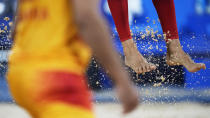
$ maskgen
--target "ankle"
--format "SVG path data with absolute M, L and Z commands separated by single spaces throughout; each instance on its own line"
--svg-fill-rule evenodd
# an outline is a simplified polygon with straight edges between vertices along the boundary
M 137 48 L 135 42 L 134 43 L 133 39 L 128 39 L 130 40 L 127 40 L 123 42 L 122 43 L 123 49 L 125 54 L 130 54 L 134 52 L 135 51 L 137 51 Z
M 135 45 L 134 41 L 132 40 L 134 39 L 129 39 L 127 40 L 122 42 L 123 49 L 124 48 L 128 48 L 136 46 Z
M 171 40 L 167 42 L 167 51 L 169 52 L 173 52 L 182 51 L 182 47 L 180 43 L 179 39 L 173 39 L 175 40 Z

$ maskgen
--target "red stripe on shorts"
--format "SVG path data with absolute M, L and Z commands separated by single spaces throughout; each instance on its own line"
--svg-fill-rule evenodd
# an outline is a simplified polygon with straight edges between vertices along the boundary
M 69 104 L 76 105 L 89 109 L 91 109 L 91 96 L 87 86 L 85 77 L 81 75 L 74 74 L 69 72 L 59 71 L 52 71 L 50 72 L 43 72 L 42 74 L 41 81 L 40 81 L 43 87 L 40 88 L 42 88 L 40 91 L 40 95 L 38 99 L 42 101 L 51 101 L 49 102 L 55 101 L 64 102 Z

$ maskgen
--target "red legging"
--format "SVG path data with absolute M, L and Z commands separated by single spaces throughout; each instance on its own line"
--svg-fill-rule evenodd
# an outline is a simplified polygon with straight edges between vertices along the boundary
M 130 31 L 129 23 L 128 12 L 128 0 L 108 0 L 109 7 L 111 11 L 113 18 L 115 22 L 116 27 L 121 41 L 122 42 L 124 41 L 132 38 Z
M 179 38 L 178 33 L 176 21 L 175 9 L 174 0 L 152 0 L 158 14 L 163 31 L 166 35 L 166 41 L 169 39 L 174 40 L 172 39 L 177 39 Z M 108 0 L 108 3 L 114 20 L 116 25 L 117 31 L 118 31 L 121 42 L 125 41 L 132 38 L 131 36 L 129 24 L 128 15 L 128 0 Z

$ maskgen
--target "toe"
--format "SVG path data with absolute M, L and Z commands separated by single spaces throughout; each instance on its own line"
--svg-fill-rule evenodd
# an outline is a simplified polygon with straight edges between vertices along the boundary
M 206 69 L 206 65 L 203 63 L 199 64 L 201 65 L 201 68 L 205 70 Z
M 197 66 L 197 70 L 204 69 L 205 71 L 206 67 L 205 64 L 202 63 L 198 63 Z
M 135 69 L 134 69 L 136 73 L 140 74 L 143 73 L 143 68 L 141 67 L 135 67 Z
M 140 72 L 142 71 L 138 69 L 140 68 L 135 68 L 135 72 L 138 74 L 142 73 Z
M 206 65 L 202 63 L 194 63 L 193 67 L 192 65 L 191 68 L 190 67 L 189 72 L 196 72 L 202 69 L 206 70 L 204 69 L 206 69 Z
M 141 74 L 139 73 L 143 73 L 143 68 L 141 67 L 138 68 L 138 73 Z
M 153 64 L 150 64 L 150 68 L 151 70 L 155 70 L 156 68 L 157 67 Z
M 129 67 L 135 71 L 135 72 L 139 74 L 140 72 L 139 68 L 135 66 L 131 66 Z
M 131 70 L 132 69 L 137 73 L 139 73 L 139 68 L 134 66 L 130 66 Z
M 145 64 L 143 67 L 142 65 L 142 71 L 143 73 L 147 72 L 147 69 Z
M 150 72 L 151 71 L 150 66 L 151 65 L 147 65 L 146 68 L 146 72 Z

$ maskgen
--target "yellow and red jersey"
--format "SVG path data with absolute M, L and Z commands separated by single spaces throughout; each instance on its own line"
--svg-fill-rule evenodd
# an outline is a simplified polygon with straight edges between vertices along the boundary
M 11 54 L 9 58 L 9 65 L 7 77 L 11 93 L 16 102 L 30 112 L 33 117 L 46 118 L 94 118 L 91 109 L 91 96 L 88 90 L 84 74 L 91 55 L 91 52 L 89 48 L 79 37 L 77 29 L 73 19 L 72 6 L 70 0 L 20 0 L 18 11 L 18 21 L 14 43 Z
M 69 0 L 20 0 L 18 16 L 18 23 L 16 29 L 16 33 L 14 45 L 12 51 L 10 58 L 10 64 L 18 64 L 27 63 L 27 65 L 31 65 L 44 63 L 43 68 L 46 64 L 46 67 L 55 68 L 52 66 L 56 66 L 56 68 L 67 68 L 74 72 L 80 73 L 84 72 L 89 60 L 90 56 L 90 50 L 88 46 L 79 39 L 78 33 L 73 17 L 71 1 L 70 3 Z

